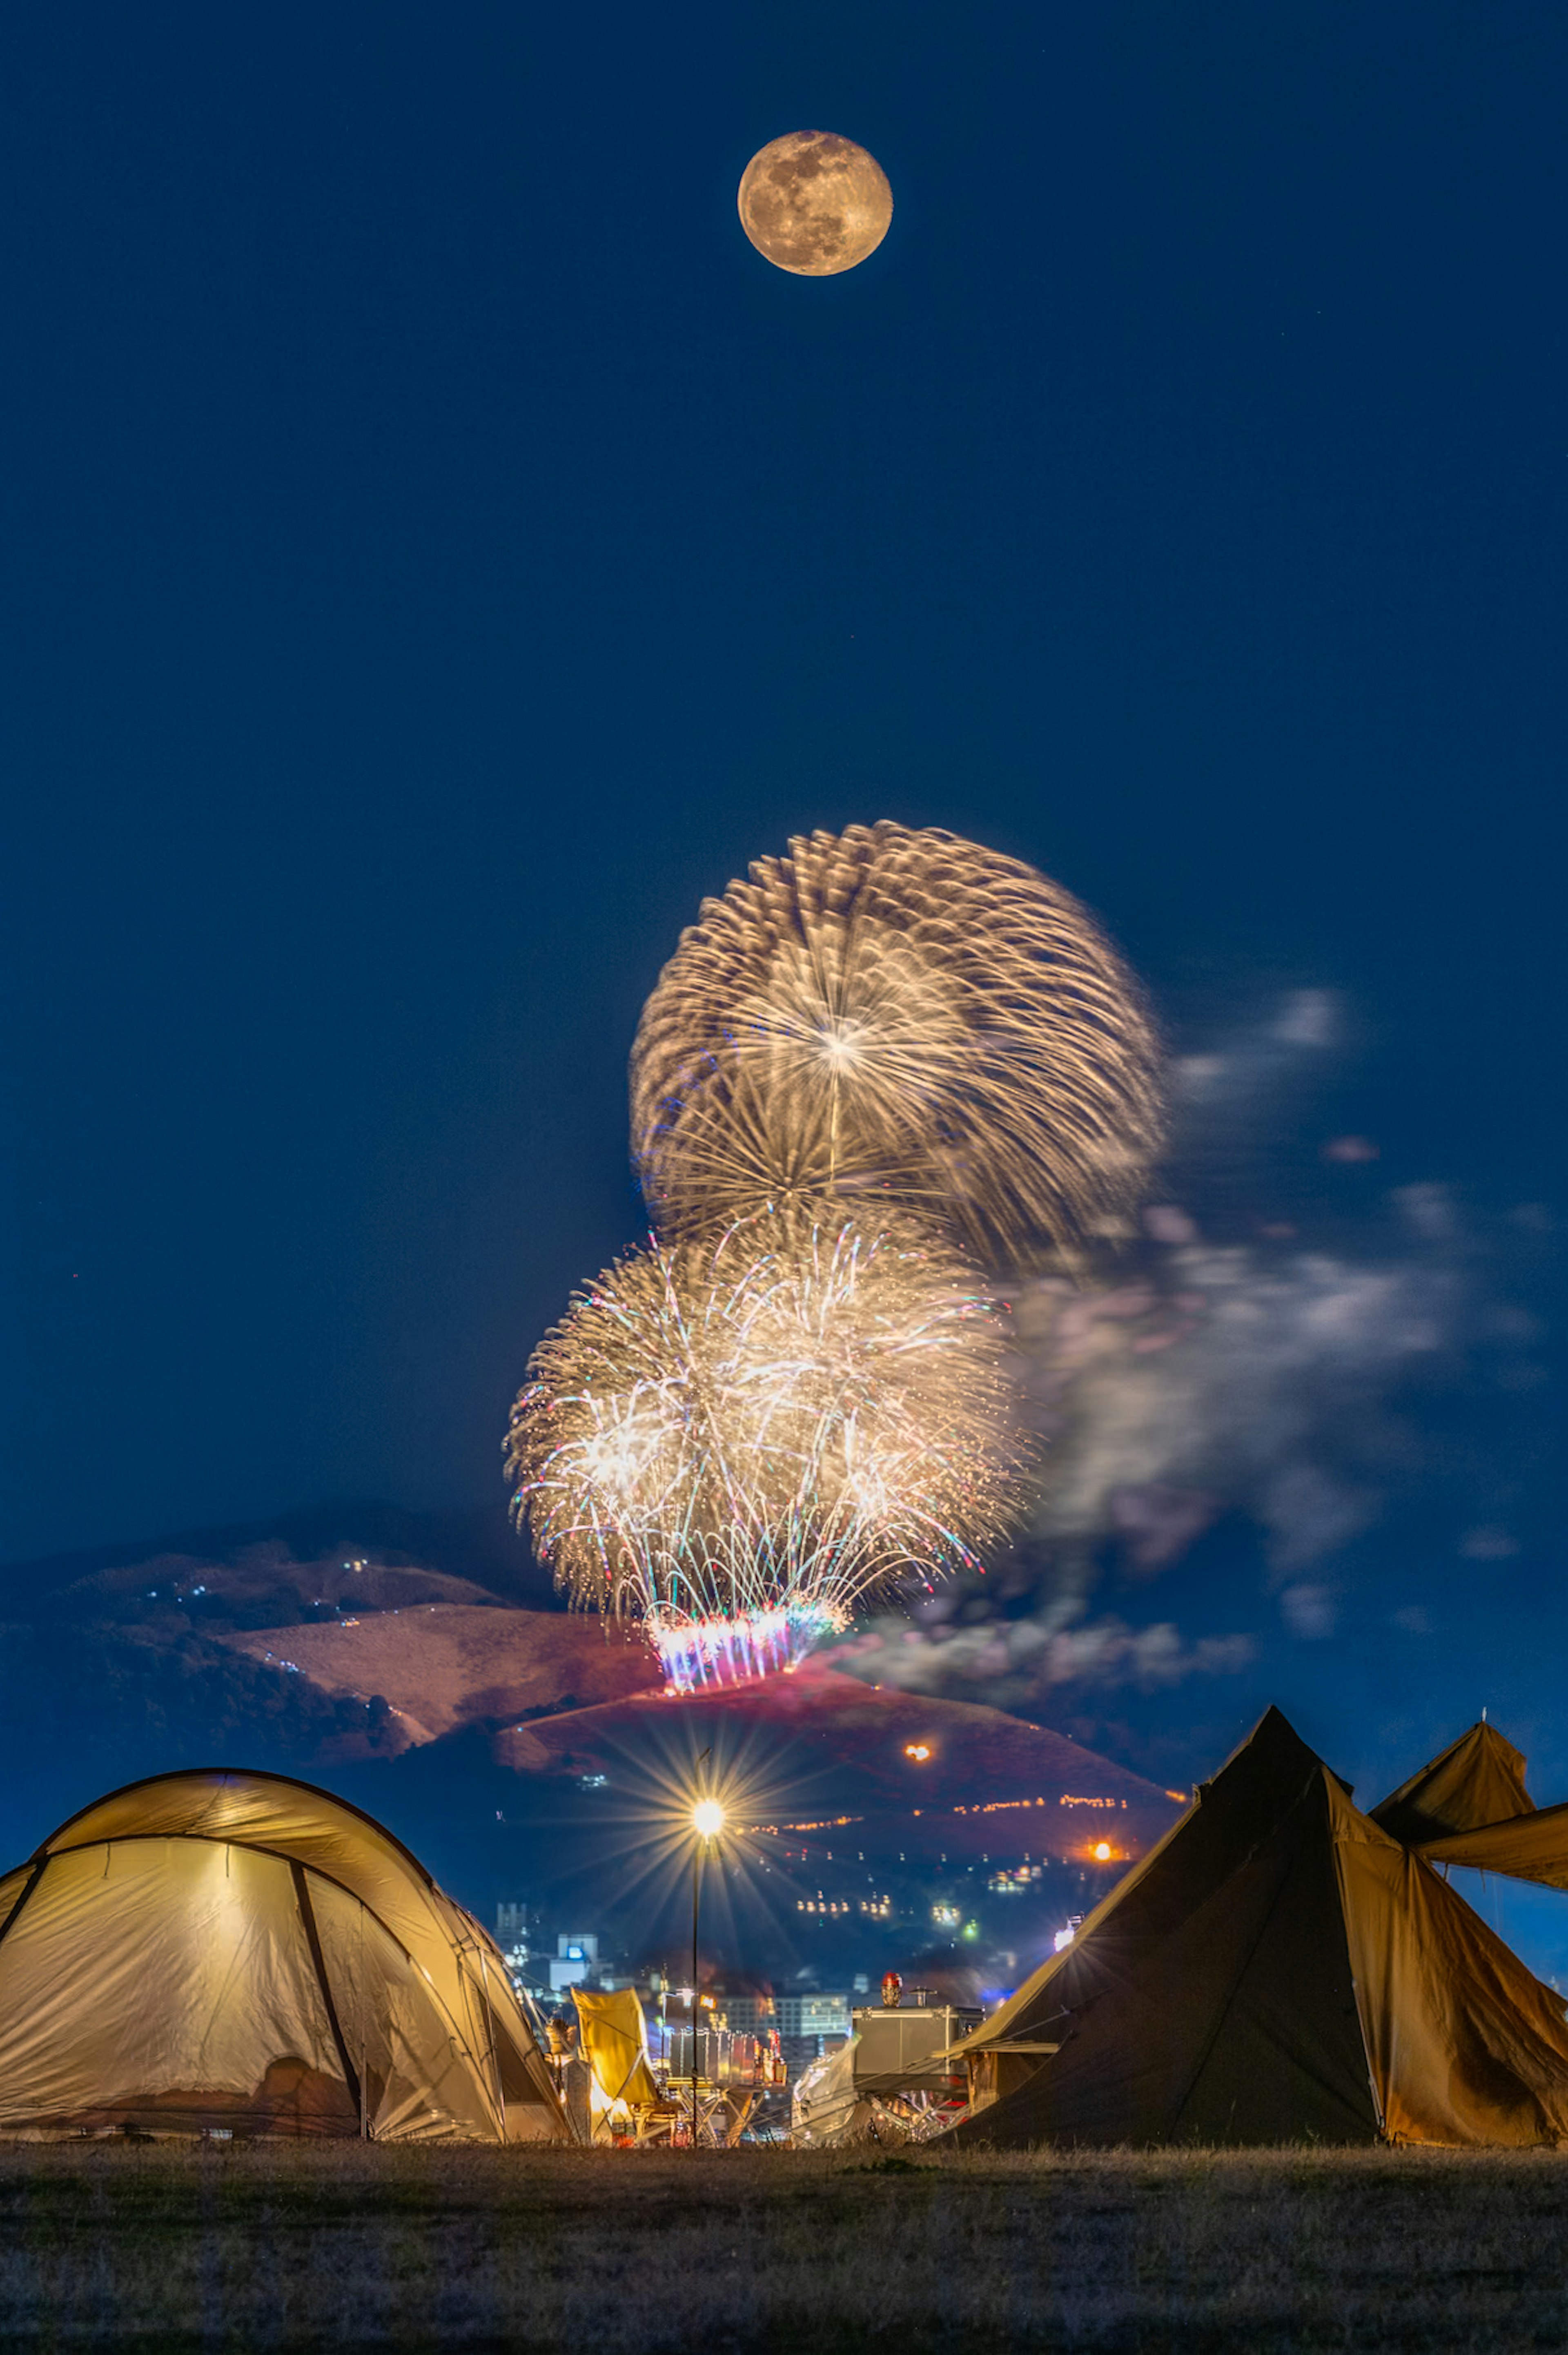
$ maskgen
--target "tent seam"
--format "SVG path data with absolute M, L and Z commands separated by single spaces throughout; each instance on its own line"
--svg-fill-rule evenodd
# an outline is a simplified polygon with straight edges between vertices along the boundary
M 1238 1998 L 1245 1977 L 1278 1908 L 1284 1885 L 1283 1877 L 1244 1959 L 1233 1976 L 1230 1991 L 1212 2033 L 1190 2077 L 1174 2114 L 1177 2126 L 1201 2079 Z M 1326 1771 L 1319 1761 L 1289 1808 L 1282 1814 L 1273 1830 L 1254 1843 L 1244 1862 L 1250 1862 L 1278 1836 L 1278 1832 L 1309 1799 L 1315 1776 Z M 1373 2102 L 1374 2115 L 1379 2109 L 1374 2094 Z M 1363 2057 L 1366 2050 L 1364 2035 L 1362 2041 Z M 1352 1990 L 1355 1986 L 1353 1969 L 1351 1975 Z

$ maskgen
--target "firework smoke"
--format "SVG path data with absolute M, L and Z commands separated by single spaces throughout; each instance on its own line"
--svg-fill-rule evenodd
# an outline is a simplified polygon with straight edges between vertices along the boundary
M 1085 909 L 1032 868 L 945 833 L 884 823 L 793 840 L 787 858 L 760 860 L 687 931 L 645 1008 L 630 1063 L 633 1147 L 655 1223 L 674 1236 L 715 1230 L 766 1208 L 848 1209 L 872 1196 L 935 1223 L 983 1266 L 1019 1267 L 1123 1224 L 1161 1137 L 1157 1040 L 1133 980 Z
M 513 1414 L 506 1460 L 538 1552 L 576 1601 L 644 1620 L 677 1685 L 784 1664 L 826 1632 L 844 1626 L 858 1604 L 914 1569 L 930 1583 L 1001 1537 L 1017 1513 L 1025 1450 L 1016 1433 L 1001 1313 L 978 1291 L 971 1271 L 946 1247 L 898 1224 L 864 1234 L 837 1220 L 813 1231 L 773 1215 L 742 1222 L 714 1240 L 653 1245 L 618 1263 L 580 1295 L 536 1352 Z
M 1491 1214 L 1432 1183 L 1376 1187 L 1376 1149 L 1315 1108 L 1316 1091 L 1341 1084 L 1346 1014 L 1330 992 L 1302 989 L 1176 1062 L 1173 1166 L 1183 1197 L 1144 1210 L 1144 1241 L 1071 1284 L 1048 1274 L 1016 1287 L 1012 1300 L 1019 1382 L 1051 1470 L 1027 1529 L 998 1576 L 951 1582 L 906 1617 L 886 1616 L 834 1659 L 875 1682 L 964 1695 L 1029 1711 L 1076 1707 L 1082 1739 L 1106 1741 L 1108 1695 L 1128 1688 L 1144 1695 L 1242 1672 L 1281 1635 L 1295 1642 L 1396 1640 L 1461 1622 L 1476 1563 L 1509 1564 L 1531 1547 L 1526 1502 L 1552 1455 L 1550 1391 L 1536 1296 L 1555 1287 L 1549 1217 L 1538 1203 Z M 1159 1581 L 1222 1518 L 1256 1547 L 1256 1599 L 1229 1593 L 1245 1625 L 1196 1636 L 1163 1615 L 1149 1625 L 1094 1609 L 1105 1583 L 1141 1619 Z

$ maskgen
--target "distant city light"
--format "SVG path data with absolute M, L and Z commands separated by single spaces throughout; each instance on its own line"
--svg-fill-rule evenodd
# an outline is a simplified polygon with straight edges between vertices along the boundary
M 906 1745 L 904 1754 L 908 1758 L 918 1763 L 925 1763 L 931 1755 L 931 1750 L 928 1744 L 922 1742 Z

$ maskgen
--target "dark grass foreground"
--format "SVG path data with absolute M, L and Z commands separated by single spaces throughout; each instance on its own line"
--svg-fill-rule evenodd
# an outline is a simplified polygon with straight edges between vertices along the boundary
M 210 2350 L 518 2349 L 540 2355 L 643 2355 L 643 2350 L 1181 2350 L 1183 2355 L 1308 2349 L 1518 2350 L 1568 2346 L 1568 2158 L 1543 2154 L 1278 2152 L 869 2160 L 839 2154 L 572 2154 L 338 2148 L 0 2147 L 0 2346 L 9 2349 L 133 2348 L 164 2355 Z

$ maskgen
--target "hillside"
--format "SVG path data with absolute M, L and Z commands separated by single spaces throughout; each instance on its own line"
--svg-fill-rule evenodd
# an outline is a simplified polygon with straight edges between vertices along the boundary
M 442 1601 L 344 1616 L 326 1624 L 222 1632 L 217 1638 L 258 1663 L 301 1675 L 333 1699 L 385 1699 L 404 1741 L 423 1743 L 466 1724 L 615 1702 L 659 1685 L 659 1669 L 645 1643 L 584 1617 Z
M 718 1757 L 738 1757 L 745 1748 L 766 1753 L 821 1806 L 851 1806 L 859 1817 L 941 1820 L 943 1845 L 1022 1847 L 1034 1832 L 1034 1850 L 1080 1861 L 1104 1841 L 1118 1859 L 1139 1855 L 1172 1822 L 1186 1795 L 1165 1792 L 1064 1736 L 987 1707 L 869 1686 L 821 1661 L 807 1660 L 798 1669 L 745 1686 L 682 1696 L 653 1690 L 535 1719 L 495 1736 L 493 1755 L 519 1774 L 622 1774 L 659 1752 L 692 1758 L 710 1741 Z

